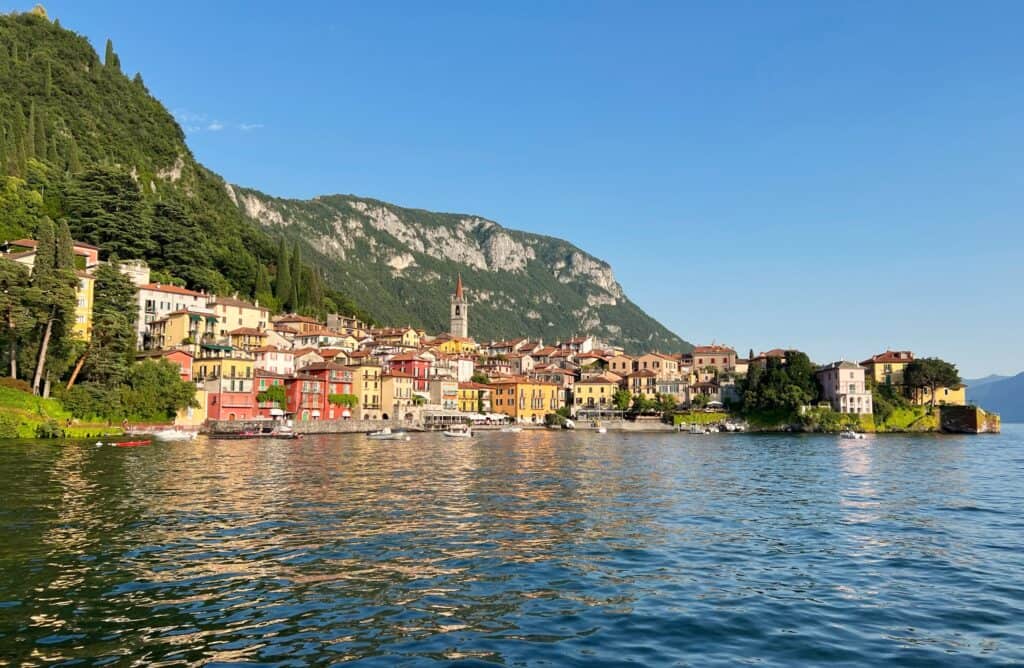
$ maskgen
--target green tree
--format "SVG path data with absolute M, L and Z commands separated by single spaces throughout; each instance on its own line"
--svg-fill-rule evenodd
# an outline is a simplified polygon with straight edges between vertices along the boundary
M 135 302 L 136 288 L 132 281 L 118 269 L 117 258 L 112 256 L 108 262 L 100 266 L 95 272 L 93 318 L 92 333 L 86 349 L 68 382 L 67 388 L 74 386 L 79 370 L 84 368 L 87 381 L 107 386 L 119 385 L 126 377 L 131 365 L 136 342 L 136 313 Z
M 132 365 L 127 375 L 126 384 L 121 387 L 122 410 L 125 417 L 143 420 L 165 420 L 172 419 L 178 411 L 191 406 L 196 406 L 195 397 L 195 384 L 181 380 L 179 367 L 165 359 L 148 360 Z
M 330 394 L 327 399 L 331 404 L 352 408 L 358 405 L 359 400 L 357 396 L 353 394 Z
M 2 318 L 3 344 L 9 355 L 10 378 L 18 378 L 18 343 L 29 334 L 33 328 L 34 322 L 32 315 L 26 305 L 30 281 L 29 269 L 18 262 L 0 260 L 0 318 Z
M 277 384 L 273 384 L 257 394 L 257 401 L 261 403 L 272 402 L 282 409 L 286 409 L 286 392 L 284 386 Z
M 66 224 L 61 224 L 59 236 L 50 218 L 44 217 L 40 222 L 37 238 L 36 256 L 32 274 L 32 282 L 28 300 L 34 307 L 41 329 L 40 341 L 32 387 L 34 393 L 39 394 L 47 363 L 64 351 L 66 339 L 70 334 L 74 317 L 75 301 L 75 289 L 74 259 L 70 236 Z
M 904 370 L 904 384 L 914 390 L 928 389 L 931 397 L 930 404 L 933 410 L 936 402 L 936 394 L 939 387 L 954 387 L 961 383 L 960 375 L 955 365 L 938 358 L 922 358 L 910 362 Z
M 119 73 L 121 72 L 120 62 L 119 58 L 115 52 L 113 47 L 112 40 L 108 38 L 106 42 L 104 62 L 104 66 L 114 72 Z
M 655 410 L 657 404 L 655 400 L 642 394 L 638 394 L 633 397 L 631 412 L 638 414 L 649 413 Z
M 66 198 L 67 215 L 74 225 L 73 232 L 76 238 L 99 247 L 108 255 L 116 255 L 122 259 L 143 258 L 153 255 L 153 245 L 151 240 L 150 217 L 145 209 L 139 188 L 129 173 L 121 169 L 110 167 L 95 167 L 86 171 L 71 181 Z
M 668 394 L 659 394 L 656 400 L 656 404 L 655 409 L 662 413 L 668 414 L 676 410 L 678 403 L 675 396 Z
M 487 384 L 490 382 L 488 376 L 481 370 L 475 370 L 471 377 L 471 382 L 482 384 Z
M 283 309 L 287 309 L 291 306 L 294 287 L 291 275 L 291 269 L 286 241 L 282 237 L 280 244 L 277 259 L 275 283 L 275 298 L 278 305 Z
M 632 396 L 629 390 L 624 389 L 620 389 L 615 391 L 612 397 L 612 402 L 616 409 L 620 411 L 625 411 L 629 408 Z
M 305 287 L 302 283 L 302 276 L 301 249 L 297 240 L 294 244 L 291 256 L 291 261 L 290 274 L 294 282 L 289 306 L 289 310 L 297 312 L 305 303 L 306 292 Z

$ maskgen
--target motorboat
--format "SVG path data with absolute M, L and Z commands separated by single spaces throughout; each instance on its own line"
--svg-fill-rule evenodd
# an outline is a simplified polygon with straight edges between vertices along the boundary
M 500 429 L 500 432 L 505 433 L 517 433 L 522 432 L 522 427 L 516 426 L 508 426 Z
M 597 428 L 597 430 L 596 430 L 598 434 L 606 434 L 607 432 L 607 428 L 602 426 Z
M 565 430 L 575 430 L 576 426 L 573 420 L 569 419 L 566 419 L 562 426 Z
M 444 436 L 452 438 L 473 438 L 472 428 L 459 429 L 451 428 L 444 431 L 443 434 Z
M 392 440 L 407 441 L 411 440 L 407 433 L 403 431 L 392 431 L 390 427 L 386 427 L 378 431 L 370 433 L 366 437 L 372 440 Z
M 196 432 L 173 430 L 175 429 L 166 429 L 151 434 L 154 438 L 161 441 L 170 442 L 187 441 L 194 440 L 197 436 Z
M 104 446 L 125 447 L 132 447 L 147 446 L 151 444 L 153 440 L 135 440 L 133 441 L 107 442 L 98 441 L 95 445 L 98 447 Z
M 854 440 L 863 440 L 867 437 L 862 433 L 855 432 L 851 430 L 845 430 L 840 433 L 840 438 Z

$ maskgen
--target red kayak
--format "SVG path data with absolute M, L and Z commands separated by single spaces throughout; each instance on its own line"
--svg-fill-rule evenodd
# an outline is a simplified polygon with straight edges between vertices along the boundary
M 152 441 L 150 440 L 140 440 L 136 441 L 131 441 L 119 442 L 112 444 L 118 447 L 134 447 L 141 446 L 150 445 Z

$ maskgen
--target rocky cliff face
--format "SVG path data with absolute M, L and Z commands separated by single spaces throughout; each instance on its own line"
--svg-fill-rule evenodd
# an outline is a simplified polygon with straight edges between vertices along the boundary
M 457 273 L 462 273 L 471 298 L 470 333 L 480 340 L 526 335 L 552 342 L 586 331 L 631 350 L 659 349 L 665 351 L 689 350 L 689 345 L 628 301 L 608 264 L 559 239 L 506 229 L 494 221 L 471 215 L 434 213 L 352 196 L 332 195 L 305 201 L 277 199 L 249 189 L 228 185 L 228 195 L 247 217 L 262 227 L 304 243 L 329 284 L 349 294 L 384 323 L 420 325 L 432 331 L 446 331 L 449 299 Z

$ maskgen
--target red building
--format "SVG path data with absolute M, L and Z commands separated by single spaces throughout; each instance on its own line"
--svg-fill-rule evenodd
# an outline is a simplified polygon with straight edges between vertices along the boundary
M 413 391 L 418 392 L 429 393 L 429 377 L 432 364 L 431 360 L 415 352 L 409 352 L 392 356 L 388 362 L 387 372 L 391 374 L 400 373 L 413 377 Z
M 323 362 L 309 365 L 301 369 L 300 373 L 311 377 L 323 383 L 323 389 L 321 397 L 322 402 L 319 408 L 319 418 L 332 420 L 351 417 L 351 411 L 344 406 L 332 404 L 329 400 L 331 395 L 352 394 L 352 370 L 342 365 L 331 362 Z
M 326 402 L 325 381 L 310 374 L 301 371 L 292 378 L 287 379 L 285 383 L 287 398 L 287 410 L 295 414 L 295 419 L 303 421 L 318 420 L 322 418 L 324 413 L 323 409 Z
M 193 379 L 193 355 L 185 350 L 173 349 L 139 353 L 135 356 L 137 360 L 148 359 L 165 359 L 179 368 L 179 374 L 182 380 L 190 383 Z
M 254 392 L 257 396 L 262 392 L 266 391 L 270 386 L 277 385 L 286 388 L 286 383 L 292 376 L 257 368 L 254 372 L 255 382 Z M 259 402 L 257 399 L 257 411 L 259 416 L 265 418 L 279 419 L 283 417 L 288 410 L 286 405 L 279 405 L 274 402 Z

